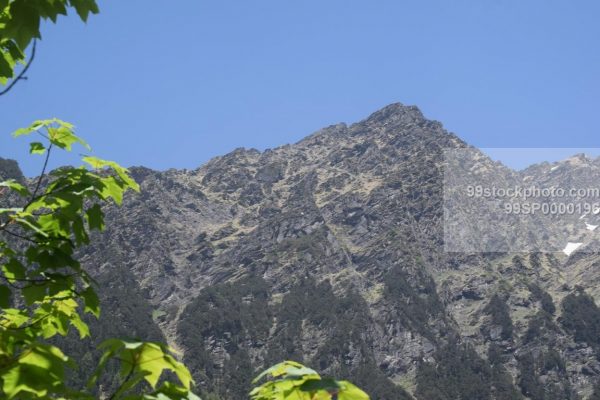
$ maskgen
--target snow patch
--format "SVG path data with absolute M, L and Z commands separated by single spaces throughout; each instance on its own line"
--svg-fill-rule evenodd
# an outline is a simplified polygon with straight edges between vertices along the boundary
M 599 226 L 597 225 L 592 225 L 588 223 L 586 223 L 586 229 L 591 230 L 589 231 L 593 231 Z
M 569 256 L 580 247 L 583 243 L 578 243 L 568 242 L 564 250 L 562 251 L 568 256 Z

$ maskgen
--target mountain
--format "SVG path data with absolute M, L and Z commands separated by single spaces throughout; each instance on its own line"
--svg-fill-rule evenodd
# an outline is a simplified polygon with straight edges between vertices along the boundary
M 0 158 L 0 179 L 4 180 L 13 179 L 20 182 L 26 181 L 16 161 L 11 159 L 6 159 Z
M 326 373 L 353 380 L 377 399 L 416 399 L 420 400 L 491 399 L 571 400 L 600 397 L 600 390 L 593 392 L 600 378 L 600 310 L 594 300 L 600 296 L 600 258 L 595 250 L 596 214 L 556 216 L 538 214 L 530 218 L 496 213 L 497 201 L 468 200 L 448 203 L 448 185 L 475 182 L 498 186 L 529 185 L 560 187 L 593 187 L 600 177 L 600 161 L 578 156 L 560 163 L 536 165 L 518 172 L 491 160 L 443 128 L 440 123 L 426 119 L 416 107 L 393 104 L 352 125 L 338 124 L 323 129 L 294 144 L 269 150 L 237 149 L 194 170 L 154 171 L 140 166 L 130 170 L 142 187 L 140 194 L 129 195 L 121 208 L 107 209 L 107 228 L 81 255 L 84 264 L 100 282 L 106 319 L 91 328 L 102 335 L 136 336 L 165 341 L 182 352 L 202 390 L 224 399 L 245 399 L 252 377 L 265 365 L 292 358 Z M 71 351 L 91 364 L 91 344 L 70 340 Z M 467 154 L 449 176 L 448 151 Z M 482 247 L 448 252 L 451 241 Z M 449 209 L 456 218 L 448 220 Z

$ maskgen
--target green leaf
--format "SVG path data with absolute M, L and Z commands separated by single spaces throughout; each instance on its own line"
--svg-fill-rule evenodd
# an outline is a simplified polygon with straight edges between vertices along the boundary
M 84 312 L 91 313 L 97 318 L 99 318 L 100 314 L 99 299 L 96 293 L 91 286 L 81 292 L 82 299 L 83 298 L 85 303 Z
M 99 350 L 104 350 L 104 351 L 98 363 L 87 384 L 87 388 L 93 388 L 99 378 L 104 371 L 109 360 L 117 354 L 121 350 L 124 348 L 124 342 L 120 340 L 116 339 L 109 339 L 102 342 L 98 347 Z
M 23 197 L 30 196 L 30 191 L 21 184 L 17 182 L 13 179 L 9 180 L 0 182 L 0 187 L 7 187 L 12 190 L 16 192 Z
M 27 305 L 32 305 L 34 302 L 43 300 L 46 294 L 46 285 L 30 284 L 22 289 L 22 293 Z
M 276 378 L 289 375 L 296 376 L 304 376 L 320 378 L 316 371 L 306 367 L 298 362 L 292 361 L 285 361 L 271 367 L 263 372 L 252 381 L 253 384 L 255 384 L 265 377 L 270 375 L 272 377 Z
M 4 78 L 4 81 L 0 83 L 5 84 L 8 78 L 13 78 L 13 72 L 14 64 L 10 58 L 9 54 L 4 51 L 0 49 L 0 77 Z
M 154 343 L 144 343 L 138 357 L 138 367 L 141 372 L 147 373 L 145 376 L 145 380 L 154 388 L 158 382 L 158 380 L 164 370 L 170 370 L 176 373 L 176 374 L 186 388 L 189 389 L 192 380 L 191 375 L 188 370 L 171 356 L 165 353 L 162 347 Z
M 31 221 L 25 218 L 20 218 L 18 217 L 13 219 L 26 229 L 31 230 L 40 235 L 44 237 L 48 237 L 48 234 L 41 229 L 38 225 L 36 221 Z
M 123 198 L 124 190 L 122 186 L 113 176 L 108 176 L 110 177 L 103 178 L 102 181 L 103 186 L 101 192 L 102 198 L 107 199 L 112 198 L 119 207 L 122 203 Z
M 25 128 L 21 128 L 17 130 L 12 133 L 13 137 L 18 137 L 31 134 L 31 133 L 39 131 L 42 128 L 47 127 L 53 124 L 55 120 L 36 120 L 29 126 Z
M 71 6 L 75 7 L 76 11 L 82 20 L 86 22 L 88 17 L 90 13 L 96 14 L 99 12 L 99 8 L 94 0 L 70 0 Z
M 98 347 L 105 350 L 98 367 L 90 382 L 95 382 L 109 359 L 117 356 L 121 361 L 121 376 L 124 377 L 134 373 L 141 373 L 146 381 L 154 388 L 155 388 L 161 376 L 164 371 L 171 371 L 175 373 L 185 388 L 189 389 L 193 383 L 191 374 L 187 368 L 173 357 L 166 346 L 150 342 L 131 342 L 114 339 L 109 339 Z
M 2 375 L 3 381 L 3 390 L 6 398 L 11 399 L 24 393 L 29 393 L 39 397 L 44 397 L 50 392 L 61 392 L 64 386 L 64 370 L 69 360 L 57 347 L 48 345 L 34 344 L 31 348 L 25 349 L 18 361 L 15 365 Z
M 21 212 L 24 210 L 21 208 L 0 208 L 0 214 L 12 214 Z
M 87 338 L 85 337 L 90 337 L 90 333 L 89 326 L 82 320 L 81 319 L 78 314 L 75 314 L 71 316 L 70 321 L 71 325 L 74 326 L 80 335 L 80 339 Z
M 66 15 L 66 8 L 63 0 L 59 1 L 51 1 L 53 2 L 44 1 L 38 2 L 37 5 L 41 17 L 45 19 L 49 18 L 52 22 L 56 23 L 58 15 Z
M 15 398 L 18 394 L 28 393 L 33 395 L 36 397 L 45 397 L 48 392 L 48 386 L 52 386 L 53 383 L 51 379 L 48 379 L 48 371 L 44 368 L 33 365 L 18 365 L 12 368 L 2 375 L 3 379 L 3 390 L 7 397 L 5 398 L 10 399 Z
M 10 61 L 13 66 L 19 61 L 24 60 L 25 56 L 24 54 L 17 44 L 12 40 L 7 40 L 2 42 L 2 46 L 0 47 L 4 48 L 7 52 L 8 58 L 12 60 Z M 0 10 L 2 7 L 0 4 Z
M 369 396 L 363 391 L 351 383 L 347 381 L 338 381 L 337 383 L 342 387 L 338 394 L 338 400 L 370 400 Z
M 11 258 L 9 261 L 2 265 L 1 268 L 5 278 L 9 280 L 20 280 L 25 278 L 26 270 L 22 263 L 15 258 Z
M 42 143 L 38 142 L 34 142 L 30 143 L 30 154 L 44 154 L 46 150 L 46 149 Z
M 84 225 L 83 220 L 79 215 L 75 215 L 73 219 L 72 225 L 72 229 L 75 236 L 76 242 L 79 245 L 85 244 L 89 244 L 89 237 L 86 230 Z
M 31 2 L 25 1 L 14 1 L 10 3 L 10 13 L 11 17 L 5 27 L 8 35 L 13 37 L 17 44 L 21 49 L 25 49 L 29 44 L 33 38 L 42 38 L 39 31 L 40 21 L 40 17 L 37 9 L 31 5 Z
M 367 394 L 349 382 L 345 381 L 337 381 L 329 378 L 323 379 L 313 370 L 293 361 L 286 361 L 268 369 L 258 376 L 253 382 L 255 384 L 263 378 L 269 376 L 272 378 L 259 386 L 254 388 L 250 393 L 250 398 L 254 400 L 329 400 L 335 399 L 342 400 L 370 400 Z
M 165 382 L 157 391 L 151 394 L 147 394 L 143 396 L 143 400 L 164 400 L 168 399 L 175 400 L 201 400 L 200 398 L 189 390 L 183 387 L 174 384 L 170 382 Z
M 89 149 L 89 145 L 82 139 L 74 134 L 72 128 L 62 125 L 57 128 L 51 127 L 48 128 L 49 138 L 51 143 L 59 147 L 68 151 L 72 151 L 72 144 L 78 143 Z
M 132 389 L 141 382 L 142 382 L 147 374 L 142 372 L 138 372 L 132 374 L 127 381 L 122 384 L 112 397 L 118 399 L 123 397 L 126 392 Z
M 300 386 L 300 390 L 308 392 L 315 392 L 320 390 L 324 390 L 328 392 L 339 391 L 341 387 L 335 380 L 330 378 L 324 379 L 310 379 L 306 381 Z
M 90 230 L 96 229 L 102 231 L 104 228 L 104 218 L 102 210 L 99 204 L 94 204 L 93 206 L 86 210 L 86 213 L 88 224 Z
M 47 131 L 49 140 L 52 144 L 68 151 L 71 151 L 73 144 L 78 143 L 90 151 L 90 146 L 81 138 L 74 134 L 74 125 L 56 118 L 52 119 L 42 120 L 36 120 L 28 127 L 19 129 L 14 132 L 12 136 L 17 137 L 30 134 L 38 131 L 44 127 Z
M 0 286 L 0 308 L 6 308 L 10 307 L 11 299 L 11 291 L 7 286 L 1 285 Z
M 29 314 L 25 311 L 18 309 L 4 309 L 1 315 L 3 320 L 3 326 L 13 328 L 17 328 L 21 327 L 26 323 L 30 321 Z
M 139 191 L 139 185 L 131 178 L 127 169 L 121 166 L 117 163 L 112 161 L 105 160 L 95 157 L 87 156 L 82 158 L 82 160 L 90 165 L 94 169 L 109 168 L 113 170 L 124 184 L 125 184 L 126 188 L 130 188 L 136 191 Z

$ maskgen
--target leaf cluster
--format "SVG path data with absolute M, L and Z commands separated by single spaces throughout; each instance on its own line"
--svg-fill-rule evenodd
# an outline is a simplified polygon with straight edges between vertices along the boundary
M 190 390 L 193 383 L 189 372 L 182 363 L 176 360 L 168 348 L 157 343 L 131 342 L 115 339 L 108 340 L 100 346 L 104 353 L 86 388 L 80 391 L 66 386 L 65 370 L 76 367 L 76 363 L 51 342 L 54 337 L 67 335 L 72 328 L 84 339 L 90 337 L 90 329 L 82 317 L 85 312 L 100 317 L 100 305 L 93 278 L 85 271 L 75 257 L 76 250 L 90 242 L 90 232 L 103 230 L 105 226 L 103 207 L 111 203 L 120 205 L 126 192 L 130 190 L 139 191 L 139 187 L 126 170 L 117 163 L 83 155 L 84 166 L 64 168 L 45 173 L 52 149 L 71 151 L 75 143 L 89 150 L 87 143 L 75 134 L 73 125 L 57 119 L 36 121 L 26 128 L 17 130 L 13 136 L 33 136 L 37 139 L 29 144 L 31 154 L 45 156 L 41 175 L 30 185 L 12 180 L 0 182 L 6 207 L 0 209 L 0 340 L 0 395 L 4 398 L 65 398 L 82 399 L 93 398 L 92 393 L 109 360 L 117 360 L 121 365 L 121 383 L 111 399 L 198 399 Z M 180 383 L 165 382 L 157 388 L 162 373 L 170 371 L 176 375 Z
M 98 6 L 95 0 L 0 0 L 0 84 L 6 84 L 10 78 L 14 78 L 14 71 L 17 65 L 25 62 L 25 50 L 32 40 L 41 39 L 40 26 L 42 21 L 49 20 L 55 23 L 60 15 L 67 15 L 69 9 L 74 9 L 84 23 L 90 14 L 95 14 L 99 12 Z
M 250 399 L 256 400 L 368 400 L 369 396 L 360 389 L 347 381 L 339 381 L 329 378 L 323 378 L 313 370 L 293 361 L 286 361 L 275 365 L 261 373 L 252 383 L 256 384 L 266 378 L 270 378 L 264 383 L 250 391 Z

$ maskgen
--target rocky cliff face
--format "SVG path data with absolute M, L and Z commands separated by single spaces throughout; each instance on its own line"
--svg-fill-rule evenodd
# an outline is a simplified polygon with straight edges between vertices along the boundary
M 600 260 L 593 250 L 595 214 L 569 220 L 571 225 L 589 233 L 579 251 L 571 253 L 450 253 L 444 251 L 444 150 L 470 147 L 434 121 L 426 120 L 417 108 L 393 104 L 352 125 L 339 124 L 325 128 L 295 144 L 264 151 L 238 149 L 195 170 L 157 172 L 144 168 L 131 169 L 142 189 L 140 194 L 127 197 L 124 207 L 108 210 L 108 228 L 82 256 L 86 267 L 100 278 L 110 322 L 95 327 L 105 334 L 163 337 L 183 353 L 202 389 L 226 399 L 244 399 L 252 376 L 263 366 L 285 359 L 295 359 L 328 373 L 352 379 L 372 394 L 372 399 L 583 399 L 591 396 L 600 372 L 600 312 L 593 299 L 600 294 Z M 584 159 L 552 165 L 538 165 L 518 174 L 482 156 L 478 161 L 485 174 L 501 182 L 577 183 L 592 187 L 600 177 L 598 161 Z
M 20 182 L 26 181 L 16 161 L 11 159 L 6 159 L 0 158 L 0 179 L 4 180 L 13 179 Z

